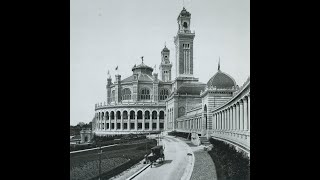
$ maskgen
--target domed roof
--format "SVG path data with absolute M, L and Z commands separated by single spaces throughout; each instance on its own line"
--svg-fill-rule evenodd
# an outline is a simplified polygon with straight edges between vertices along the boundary
M 154 69 L 146 65 L 142 62 L 140 65 L 136 66 L 133 67 L 132 70 L 137 69 L 148 69 L 152 70 Z
M 231 89 L 236 87 L 236 83 L 234 79 L 232 77 L 225 73 L 218 70 L 218 72 L 213 76 L 210 79 L 207 83 L 207 86 L 210 87 L 216 87 L 218 89 Z
M 191 15 L 183 6 L 183 10 L 181 11 L 179 16 L 183 16 L 188 17 Z
M 165 46 L 162 51 L 165 52 L 169 52 L 169 49 Z

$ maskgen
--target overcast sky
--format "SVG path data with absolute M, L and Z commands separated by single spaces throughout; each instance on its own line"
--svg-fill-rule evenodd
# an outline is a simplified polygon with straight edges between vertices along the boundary
M 164 46 L 165 42 L 170 51 L 170 60 L 173 65 L 173 80 L 175 76 L 175 52 L 173 39 L 178 29 L 177 18 L 183 7 L 183 0 L 70 0 L 70 76 L 71 80 L 70 89 L 70 124 L 75 125 L 79 122 L 90 122 L 94 116 L 94 107 L 95 103 L 106 101 L 106 93 L 107 71 L 109 70 L 114 82 L 115 66 L 119 67 L 118 71 L 122 79 L 132 75 L 131 67 L 142 62 L 140 57 L 144 55 L 144 63 L 151 67 L 157 66 L 157 73 L 161 58 L 161 51 Z M 195 31 L 194 48 L 194 76 L 199 78 L 200 82 L 206 83 L 217 71 L 218 60 L 220 55 L 221 70 L 231 75 L 240 87 L 250 75 L 250 0 L 185 0 L 184 6 L 191 14 L 191 22 L 190 29 Z

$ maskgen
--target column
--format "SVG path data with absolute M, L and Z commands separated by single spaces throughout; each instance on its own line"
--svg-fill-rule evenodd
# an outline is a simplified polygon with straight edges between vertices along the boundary
M 138 129 L 138 123 L 137 116 L 137 112 L 135 112 L 135 131 L 139 130 Z
M 143 118 L 142 121 L 142 129 L 144 132 L 145 128 L 145 113 L 143 111 L 142 118 Z
M 109 131 L 111 131 L 111 117 L 109 112 Z
M 222 113 L 218 112 L 218 122 L 217 120 L 218 124 L 218 130 L 221 130 L 221 114 Z
M 239 111 L 240 119 L 239 117 L 240 123 L 240 130 L 243 130 L 243 123 L 244 125 L 243 121 L 244 123 L 243 114 L 243 101 L 240 100 L 239 104 L 240 102 L 240 113 Z
M 233 130 L 233 106 L 230 106 L 230 124 L 231 122 L 230 130 Z
M 224 110 L 226 111 L 226 128 L 224 129 L 228 130 L 229 128 L 229 114 L 228 109 Z
M 248 131 L 248 125 L 247 112 L 248 114 L 247 100 L 245 97 L 243 100 L 244 113 L 244 117 L 243 115 L 244 119 L 244 130 L 247 131 Z
M 224 109 L 222 112 L 222 130 L 225 130 L 226 128 L 226 112 Z
M 160 113 L 157 112 L 157 130 L 160 130 L 160 118 L 159 120 Z
M 123 130 L 123 113 L 122 111 L 121 116 L 120 129 Z
M 228 110 L 228 123 L 229 125 L 228 130 L 230 131 L 232 126 L 231 122 L 232 124 L 231 117 L 231 107 L 229 107 Z
M 239 105 L 240 104 L 236 103 L 236 110 L 235 114 L 236 120 L 236 130 L 239 130 Z
M 250 131 L 250 94 L 248 97 L 248 103 L 247 101 L 248 105 L 248 131 Z

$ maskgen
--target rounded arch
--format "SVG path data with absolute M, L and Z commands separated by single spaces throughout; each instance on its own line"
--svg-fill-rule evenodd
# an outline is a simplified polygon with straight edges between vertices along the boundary
M 167 88 L 161 88 L 159 91 L 159 100 L 164 100 L 168 98 L 170 93 L 170 90 Z
M 110 112 L 106 111 L 105 116 L 106 116 L 106 120 L 109 120 L 109 113 Z
M 142 114 L 143 116 L 142 110 L 138 110 L 137 113 L 137 119 L 142 119 Z
M 140 98 L 140 100 L 150 100 L 151 98 L 151 92 L 150 88 L 146 87 L 142 87 L 139 92 Z
M 121 113 L 118 109 L 116 112 L 116 115 L 117 119 L 121 119 Z
M 111 111 L 110 114 L 111 121 L 112 119 L 113 121 L 115 117 L 114 112 L 115 111 Z
M 130 88 L 124 88 L 123 90 L 122 88 L 121 96 L 122 94 L 121 99 L 124 100 L 131 100 L 131 92 Z
M 159 115 L 159 119 L 164 119 L 164 111 L 162 110 L 160 110 Z
M 130 110 L 130 119 L 135 119 L 135 111 L 134 110 Z
M 128 112 L 129 111 L 125 110 L 121 113 L 123 114 L 123 119 L 128 119 Z
M 150 119 L 150 112 L 151 111 L 147 110 L 143 113 L 145 114 L 145 119 Z
M 111 92 L 112 97 L 111 101 L 114 102 L 115 100 L 115 90 L 112 90 L 112 94 Z
M 104 112 L 102 112 L 101 115 L 101 119 L 104 120 Z
M 157 119 L 158 112 L 155 110 L 153 110 L 152 113 L 152 119 Z

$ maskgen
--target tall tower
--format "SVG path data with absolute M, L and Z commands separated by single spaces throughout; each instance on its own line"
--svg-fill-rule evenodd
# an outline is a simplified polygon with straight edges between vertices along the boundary
M 190 25 L 191 15 L 184 7 L 183 9 L 180 13 L 177 19 L 178 25 L 178 30 L 177 34 L 174 38 L 175 45 L 176 49 L 176 76 L 177 78 L 182 77 L 193 77 L 193 42 L 195 35 L 194 31 L 193 34 L 190 29 Z
M 159 68 L 160 70 L 160 76 L 162 81 L 166 82 L 171 81 L 171 72 L 172 64 L 171 64 L 169 59 L 170 51 L 166 46 L 165 46 L 163 50 L 161 52 L 161 63 Z

